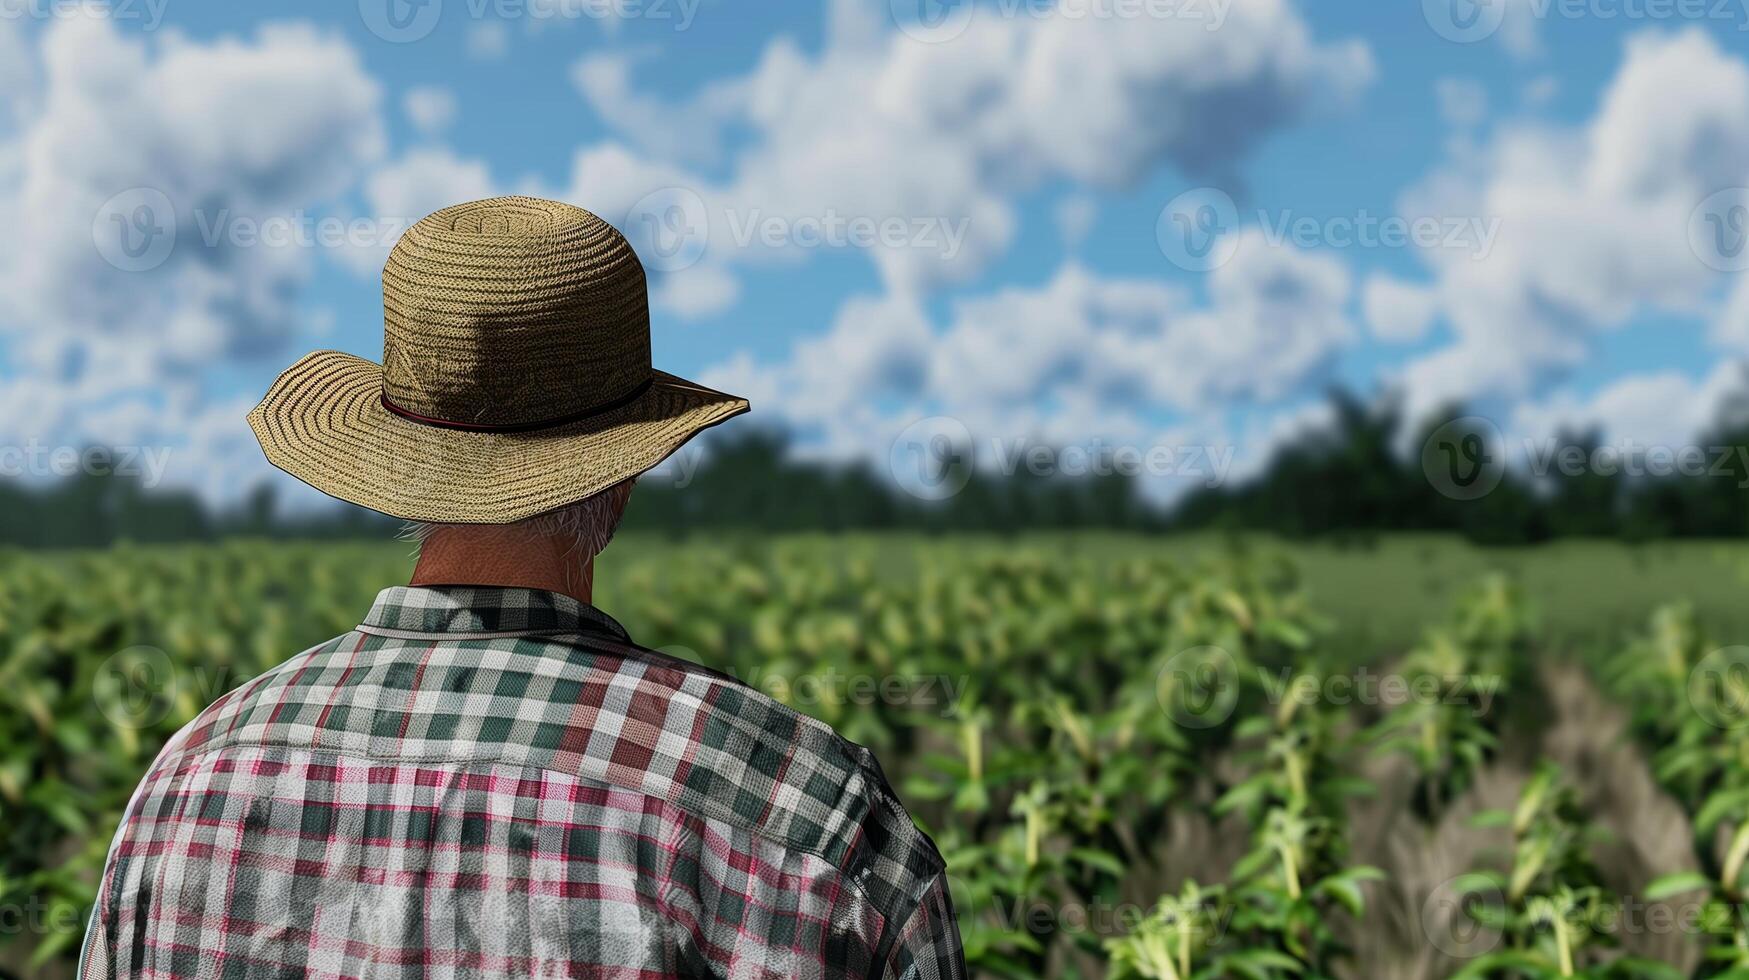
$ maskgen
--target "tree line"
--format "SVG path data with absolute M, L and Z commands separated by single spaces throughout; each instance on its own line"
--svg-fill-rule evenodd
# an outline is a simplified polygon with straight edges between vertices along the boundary
M 1453 467 L 1452 481 L 1478 477 L 1458 470 L 1482 465 L 1464 453 L 1496 454 L 1486 424 L 1454 409 L 1412 431 L 1399 403 L 1337 391 L 1330 395 L 1332 423 L 1278 449 L 1260 473 L 1244 481 L 1199 488 L 1167 507 L 1150 501 L 1136 480 L 1122 475 L 1082 476 L 999 475 L 968 466 L 955 473 L 957 491 L 929 501 L 906 492 L 882 466 L 798 461 L 782 433 L 760 429 L 718 440 L 686 481 L 646 479 L 633 496 L 626 527 L 679 533 L 728 529 L 770 532 L 864 530 L 1011 533 L 1048 529 L 1107 529 L 1143 533 L 1198 529 L 1263 531 L 1293 537 L 1408 531 L 1449 531 L 1488 545 L 1526 544 L 1567 537 L 1606 537 L 1635 541 L 1671 537 L 1736 537 L 1749 532 L 1749 411 L 1732 411 L 1687 449 L 1686 465 L 1647 473 L 1596 462 L 1615 458 L 1597 431 L 1562 432 L 1537 450 L 1543 468 L 1494 467 L 1483 486 L 1450 484 L 1441 467 Z M 286 514 L 266 487 L 235 507 L 215 510 L 190 491 L 146 491 L 134 478 L 80 475 L 48 486 L 0 482 L 0 544 L 24 547 L 101 547 L 124 539 L 144 543 L 207 540 L 232 536 L 272 538 L 389 538 L 400 523 L 347 504 L 307 514 Z
M 1730 399 L 1713 425 L 1686 445 L 1649 447 L 1607 443 L 1597 429 L 1568 429 L 1534 445 L 1503 446 L 1498 429 L 1456 407 L 1414 428 L 1396 400 L 1367 402 L 1341 390 L 1331 395 L 1333 423 L 1279 449 L 1261 475 L 1244 483 L 1195 492 L 1180 502 L 1171 515 L 1173 527 L 1261 530 L 1293 537 L 1414 530 L 1454 532 L 1483 545 L 1529 544 L 1569 537 L 1613 538 L 1630 541 L 1683 537 L 1738 537 L 1749 533 L 1749 401 Z M 1476 446 L 1496 466 L 1484 484 L 1459 486 L 1465 467 L 1479 464 L 1462 456 Z

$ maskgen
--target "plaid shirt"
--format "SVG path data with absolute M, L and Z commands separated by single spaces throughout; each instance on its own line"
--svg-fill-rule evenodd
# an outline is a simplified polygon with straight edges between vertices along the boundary
M 223 697 L 172 738 L 136 792 L 112 846 L 81 962 L 81 978 L 410 977 L 854 977 L 958 980 L 965 970 L 940 854 L 901 808 L 871 754 L 823 725 L 717 673 L 639 647 L 605 614 L 560 594 L 512 588 L 395 588 L 384 591 L 359 629 L 296 657 Z

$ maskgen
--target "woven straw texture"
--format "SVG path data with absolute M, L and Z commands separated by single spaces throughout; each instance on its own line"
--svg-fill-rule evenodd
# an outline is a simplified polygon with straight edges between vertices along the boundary
M 385 364 L 332 351 L 312 353 L 283 373 L 248 420 L 271 463 L 328 494 L 403 519 L 449 523 L 512 523 L 583 499 L 658 464 L 698 432 L 748 410 L 746 401 L 651 369 L 646 281 L 640 262 L 624 237 L 599 217 L 568 205 L 523 196 L 460 204 L 424 218 L 397 243 L 384 270 Z M 529 431 L 480 433 L 412 420 L 407 415 L 477 428 L 539 426 Z

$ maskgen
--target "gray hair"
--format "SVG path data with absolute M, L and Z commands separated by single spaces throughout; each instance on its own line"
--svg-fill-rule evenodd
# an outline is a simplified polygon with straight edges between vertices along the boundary
M 579 566 L 603 552 L 615 535 L 636 478 L 626 480 L 576 503 L 528 518 L 510 526 L 533 538 L 555 537 L 569 541 L 566 557 L 573 558 Z M 422 546 L 436 534 L 447 529 L 474 526 L 409 521 L 405 523 L 399 537 Z

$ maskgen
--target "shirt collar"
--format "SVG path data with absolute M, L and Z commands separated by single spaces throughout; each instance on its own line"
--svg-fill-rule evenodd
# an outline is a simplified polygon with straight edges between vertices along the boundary
M 432 586 L 428 587 L 394 587 L 381 591 L 362 625 L 371 628 L 420 633 L 564 632 L 569 631 L 606 632 L 622 642 L 630 642 L 630 636 L 616 620 L 592 606 L 564 594 L 529 588 L 490 586 Z

